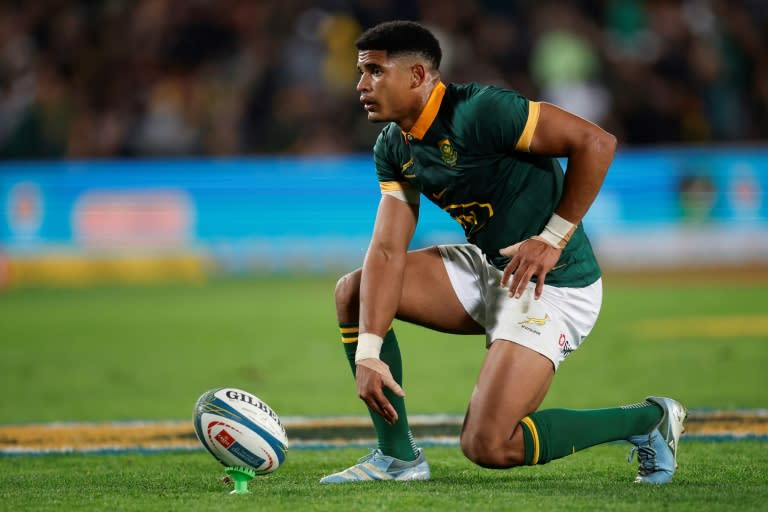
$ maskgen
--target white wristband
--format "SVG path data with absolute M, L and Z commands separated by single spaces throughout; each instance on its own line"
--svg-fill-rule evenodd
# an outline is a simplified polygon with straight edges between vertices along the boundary
M 383 342 L 383 338 L 377 335 L 370 333 L 361 333 L 358 337 L 357 347 L 355 357 L 355 363 L 363 359 L 372 358 L 379 359 L 381 349 Z
M 576 225 L 561 217 L 554 212 L 552 216 L 539 237 L 552 246 L 559 249 L 564 249 L 576 228 Z

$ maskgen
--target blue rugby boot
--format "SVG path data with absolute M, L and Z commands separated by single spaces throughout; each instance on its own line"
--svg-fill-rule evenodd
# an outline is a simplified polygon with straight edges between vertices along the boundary
M 638 473 L 634 483 L 663 484 L 670 482 L 677 467 L 676 455 L 680 436 L 684 431 L 685 422 L 687 418 L 687 411 L 683 405 L 673 399 L 662 397 L 648 397 L 646 400 L 660 406 L 663 411 L 662 419 L 651 432 L 647 434 L 631 436 L 628 441 L 634 445 L 630 452 L 628 461 L 632 462 L 636 452 L 639 464 Z
M 354 482 L 384 480 L 399 481 L 422 480 L 430 480 L 430 468 L 424 456 L 422 448 L 418 450 L 418 457 L 413 461 L 404 461 L 383 454 L 381 450 L 377 449 L 360 459 L 358 463 L 340 472 L 323 477 L 320 481 L 321 484 L 349 483 Z

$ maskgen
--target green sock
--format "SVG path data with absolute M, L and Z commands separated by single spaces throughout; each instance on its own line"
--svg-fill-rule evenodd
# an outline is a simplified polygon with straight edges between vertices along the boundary
M 566 456 L 588 447 L 607 442 L 627 439 L 633 435 L 648 433 L 660 420 L 663 414 L 660 407 L 650 402 L 645 402 L 614 408 L 584 410 L 552 409 L 538 411 L 520 421 L 523 430 L 525 453 L 525 464 L 530 465 L 547 463 L 552 460 Z
M 404 398 L 393 394 L 390 390 L 385 388 L 384 392 L 398 414 L 398 421 L 393 425 L 389 425 L 381 416 L 369 409 L 378 440 L 378 448 L 385 454 L 406 461 L 416 460 L 417 456 L 417 449 L 408 422 Z M 393 329 L 390 329 L 385 336 L 381 350 L 380 357 L 389 367 L 395 381 L 402 386 L 402 361 L 398 343 Z M 340 326 L 344 348 L 354 376 L 356 371 L 355 356 L 359 331 L 358 324 L 342 324 Z

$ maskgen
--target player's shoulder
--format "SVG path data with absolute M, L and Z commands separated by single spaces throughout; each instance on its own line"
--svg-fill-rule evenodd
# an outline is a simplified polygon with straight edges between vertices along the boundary
M 402 133 L 399 127 L 396 123 L 392 122 L 384 126 L 379 133 L 373 148 L 373 153 L 374 159 L 379 166 L 384 165 L 396 165 L 399 157 L 403 152 L 403 138 Z
M 513 89 L 491 84 L 471 83 L 452 84 L 446 87 L 446 96 L 453 115 L 458 115 L 465 120 L 476 119 L 484 119 L 516 113 L 520 115 L 527 113 L 529 99 L 521 93 Z
M 403 143 L 402 133 L 398 125 L 391 121 L 382 128 L 377 137 L 374 147 L 376 151 L 392 150 L 393 148 L 397 147 Z
M 379 134 L 378 139 L 383 140 L 395 140 L 400 137 L 401 130 L 398 125 L 394 122 L 389 122 L 382 128 Z
M 446 86 L 446 97 L 453 101 L 460 102 L 478 102 L 493 101 L 500 97 L 519 97 L 524 98 L 523 94 L 513 89 L 492 84 L 486 84 L 471 82 L 469 83 L 451 83 Z

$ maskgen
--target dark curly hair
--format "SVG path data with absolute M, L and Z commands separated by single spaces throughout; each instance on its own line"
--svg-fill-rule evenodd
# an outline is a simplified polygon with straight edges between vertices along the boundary
M 415 22 L 399 20 L 381 23 L 367 30 L 358 37 L 354 44 L 359 51 L 372 50 L 382 50 L 387 52 L 388 56 L 409 53 L 419 54 L 426 58 L 435 69 L 439 69 L 442 53 L 439 42 L 430 30 Z

